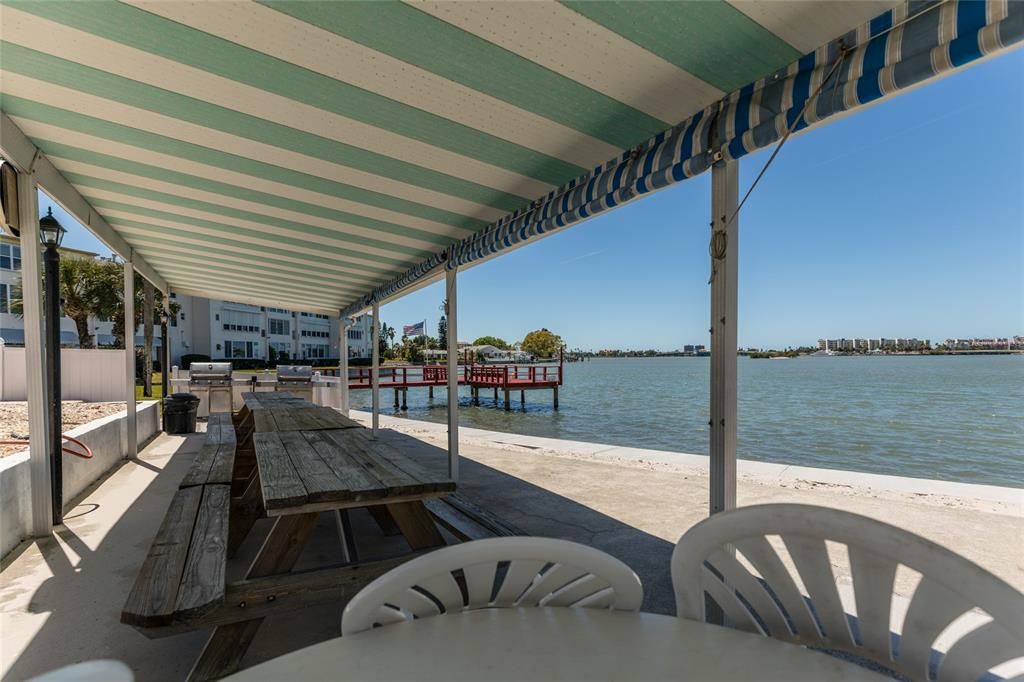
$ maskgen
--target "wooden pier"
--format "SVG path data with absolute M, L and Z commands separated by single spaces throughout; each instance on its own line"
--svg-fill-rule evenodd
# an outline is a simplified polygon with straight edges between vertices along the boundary
M 553 408 L 557 410 L 559 406 L 558 392 L 563 380 L 563 367 L 561 361 L 557 364 L 486 364 L 476 363 L 458 366 L 458 386 L 470 386 L 472 398 L 478 404 L 481 391 L 493 390 L 496 402 L 503 395 L 505 410 L 511 410 L 511 392 L 520 391 L 521 404 L 525 407 L 525 391 L 540 390 L 551 390 Z M 432 398 L 435 386 L 448 386 L 448 371 L 446 365 L 411 365 L 403 366 L 380 367 L 380 388 L 394 390 L 394 404 L 396 409 L 407 409 L 407 391 L 413 388 L 426 388 Z M 372 389 L 371 369 L 367 367 L 349 369 L 349 390 Z

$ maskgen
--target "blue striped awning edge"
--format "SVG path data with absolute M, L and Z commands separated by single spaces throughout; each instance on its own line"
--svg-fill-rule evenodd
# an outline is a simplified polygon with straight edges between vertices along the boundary
M 792 125 L 795 132 L 811 128 L 841 114 L 851 112 L 975 62 L 1019 46 L 1024 40 L 1024 3 L 1007 0 L 909 0 L 774 73 L 740 89 L 670 129 L 564 185 L 423 262 L 396 279 L 376 289 L 342 311 L 343 316 L 357 313 L 375 302 L 387 299 L 444 265 L 450 270 L 484 259 L 519 244 L 552 233 L 652 192 L 706 172 L 717 158 L 732 161 L 778 142 Z

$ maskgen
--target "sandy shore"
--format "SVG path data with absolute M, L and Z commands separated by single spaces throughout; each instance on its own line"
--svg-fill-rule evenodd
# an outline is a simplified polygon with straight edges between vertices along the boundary
M 91 403 L 80 401 L 63 401 L 62 406 L 62 426 L 65 433 L 72 428 L 109 415 L 125 410 L 125 402 L 99 402 Z M 29 436 L 28 405 L 26 401 L 0 401 L 0 440 L 28 440 Z M 27 445 L 0 445 L 0 457 L 27 449 Z
M 948 547 L 974 561 L 1024 591 L 1024 489 L 967 484 L 743 461 L 738 462 L 738 501 L 740 505 L 787 502 L 818 505 L 843 509 L 901 526 Z M 543 438 L 460 428 L 460 453 L 465 457 L 575 501 L 650 534 L 674 543 L 683 531 L 707 515 L 709 477 L 705 456 Z M 445 448 L 446 425 L 381 416 L 381 425 Z M 897 581 L 910 593 L 916 578 L 904 575 Z M 353 417 L 369 425 L 369 413 L 352 411 Z M 839 578 L 846 571 L 839 561 L 834 567 Z M 530 509 L 520 509 L 524 517 L 530 517 Z

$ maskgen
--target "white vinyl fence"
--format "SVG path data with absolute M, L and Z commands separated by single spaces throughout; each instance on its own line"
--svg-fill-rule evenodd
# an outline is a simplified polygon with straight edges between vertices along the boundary
M 125 400 L 126 370 L 123 350 L 99 349 L 80 349 L 66 348 L 61 350 L 62 399 L 67 400 L 80 400 L 92 402 L 121 401 Z M 25 348 L 6 346 L 0 342 L 0 401 L 26 401 L 27 397 Z

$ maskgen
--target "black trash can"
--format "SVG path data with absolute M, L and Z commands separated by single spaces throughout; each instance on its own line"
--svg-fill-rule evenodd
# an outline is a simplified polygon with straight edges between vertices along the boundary
M 165 433 L 174 434 L 194 433 L 196 429 L 196 422 L 197 410 L 200 399 L 195 395 L 188 393 L 175 393 L 163 399 L 163 424 Z

